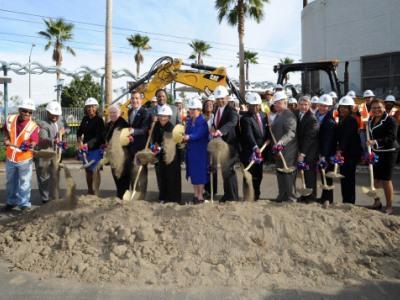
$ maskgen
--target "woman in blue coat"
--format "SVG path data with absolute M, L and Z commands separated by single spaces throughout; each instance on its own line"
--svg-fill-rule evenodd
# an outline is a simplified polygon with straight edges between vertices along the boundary
M 207 146 L 209 138 L 209 132 L 207 122 L 201 113 L 202 111 L 202 104 L 198 97 L 190 100 L 188 107 L 189 109 L 189 118 L 186 123 L 186 127 L 184 140 L 187 144 L 186 155 L 186 170 L 187 172 L 186 177 L 190 179 L 194 189 L 194 195 L 193 204 L 199 204 L 204 202 L 203 196 L 204 186 L 208 181 L 208 176 L 207 171 L 208 165 L 208 159 Z

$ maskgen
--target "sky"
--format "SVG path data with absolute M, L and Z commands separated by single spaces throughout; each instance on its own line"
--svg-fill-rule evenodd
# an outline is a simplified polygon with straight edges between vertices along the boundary
M 191 53 L 191 49 L 188 44 L 195 39 L 205 40 L 212 46 L 209 57 L 204 57 L 204 64 L 227 67 L 228 76 L 238 79 L 237 59 L 238 45 L 237 29 L 228 25 L 225 21 L 219 24 L 214 6 L 215 0 L 113 0 L 113 70 L 126 69 L 135 74 L 134 50 L 129 45 L 125 38 L 131 34 L 144 33 L 150 37 L 151 50 L 144 52 L 144 64 L 140 67 L 143 73 L 147 71 L 156 59 L 162 56 L 180 57 L 187 62 L 191 62 L 188 58 Z M 44 51 L 45 40 L 38 36 L 37 32 L 45 29 L 43 17 L 62 17 L 69 20 L 97 24 L 93 25 L 79 23 L 75 23 L 74 38 L 69 44 L 76 52 L 76 57 L 65 53 L 62 67 L 72 72 L 84 65 L 96 70 L 104 65 L 104 50 L 105 0 L 62 0 L 56 1 L 0 0 L 0 61 L 13 62 L 27 64 L 32 43 L 36 44 L 32 52 L 32 62 L 37 62 L 49 67 L 56 65 L 51 59 L 51 51 Z M 250 81 L 276 81 L 276 77 L 271 68 L 282 58 L 289 57 L 298 62 L 301 58 L 301 20 L 302 0 L 271 0 L 265 5 L 263 21 L 258 24 L 250 20 L 246 20 L 245 49 L 258 52 L 259 64 L 250 66 Z M 46 103 L 56 98 L 54 87 L 57 83 L 55 74 L 32 75 L 32 98 L 37 104 Z M 9 86 L 9 96 L 17 95 L 21 97 L 28 97 L 28 75 L 19 75 L 9 71 L 8 76 L 12 78 L 12 82 Z M 119 88 L 125 87 L 129 77 L 112 80 L 115 97 L 120 93 Z M 71 77 L 64 76 L 67 85 Z

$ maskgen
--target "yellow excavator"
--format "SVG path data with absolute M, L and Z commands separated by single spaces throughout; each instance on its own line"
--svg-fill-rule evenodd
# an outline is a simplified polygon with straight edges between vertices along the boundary
M 241 104 L 245 103 L 237 89 L 227 76 L 226 69 L 222 67 L 214 67 L 191 63 L 191 64 L 184 63 L 181 59 L 174 59 L 170 57 L 161 57 L 154 63 L 149 71 L 141 78 L 132 84 L 127 91 L 112 102 L 113 105 L 133 90 L 137 90 L 143 94 L 143 104 L 144 104 L 151 100 L 157 90 L 163 88 L 169 84 L 174 82 L 189 86 L 200 92 L 210 95 L 218 85 L 222 85 L 227 86 L 231 91 L 239 100 Z M 121 115 L 127 120 L 128 108 L 130 103 L 129 99 L 121 105 Z M 108 106 L 105 109 L 104 115 L 107 120 L 108 114 Z M 183 69 L 182 66 L 190 67 L 190 69 Z

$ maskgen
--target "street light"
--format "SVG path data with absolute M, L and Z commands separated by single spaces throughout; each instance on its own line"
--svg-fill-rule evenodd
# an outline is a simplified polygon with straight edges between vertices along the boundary
M 28 74 L 29 80 L 29 98 L 31 98 L 31 57 L 33 49 L 36 46 L 34 45 L 36 44 L 32 43 L 29 56 L 29 76 Z

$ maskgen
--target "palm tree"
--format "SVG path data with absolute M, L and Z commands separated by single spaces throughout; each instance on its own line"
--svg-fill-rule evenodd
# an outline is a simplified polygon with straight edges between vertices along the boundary
M 246 17 L 254 19 L 258 23 L 262 20 L 264 15 L 263 11 L 264 5 L 264 1 L 266 4 L 270 0 L 215 0 L 215 7 L 218 11 L 218 20 L 220 24 L 225 17 L 229 25 L 238 27 L 239 45 L 239 70 L 240 92 L 243 97 L 245 92 L 245 83 L 244 76 L 245 78 L 244 65 L 244 45 L 245 23 L 245 19 Z
M 188 45 L 193 49 L 193 53 L 190 55 L 189 59 L 196 59 L 197 57 L 197 64 L 203 64 L 203 57 L 205 56 L 209 56 L 211 55 L 207 52 L 212 48 L 207 42 L 200 40 L 194 40 Z
M 258 54 L 259 53 L 246 50 L 244 52 L 245 76 L 246 86 L 247 89 L 249 86 L 249 65 L 252 64 L 258 64 L 258 58 L 257 56 Z M 239 58 L 239 53 L 238 56 Z M 239 64 L 238 65 L 239 67 Z
M 105 45 L 105 66 L 104 81 L 105 85 L 104 94 L 103 104 L 111 105 L 112 101 L 112 44 L 112 0 L 106 0 L 106 22 Z
M 280 59 L 279 64 L 286 65 L 286 64 L 290 64 L 294 63 L 294 60 L 288 57 L 284 57 L 286 58 Z M 285 84 L 287 84 L 289 79 L 289 75 L 287 74 L 286 73 L 285 80 Z
M 46 38 L 48 41 L 44 48 L 46 51 L 53 46 L 53 50 L 52 59 L 56 62 L 56 66 L 59 68 L 61 67 L 63 59 L 62 50 L 64 49 L 68 52 L 75 56 L 75 51 L 70 47 L 65 44 L 67 42 L 73 39 L 73 32 L 74 24 L 65 22 L 64 18 L 59 18 L 57 19 L 43 19 L 46 26 L 46 30 L 38 32 L 39 35 Z M 56 75 L 58 81 L 60 78 L 60 73 L 57 69 Z
M 134 58 L 136 63 L 136 69 L 137 77 L 139 77 L 140 73 L 140 64 L 144 63 L 144 58 L 141 52 L 141 50 L 151 50 L 151 45 L 150 47 L 149 42 L 150 38 L 149 37 L 145 35 L 136 34 L 128 37 L 127 39 L 129 43 L 133 48 L 137 49 L 137 51 Z

